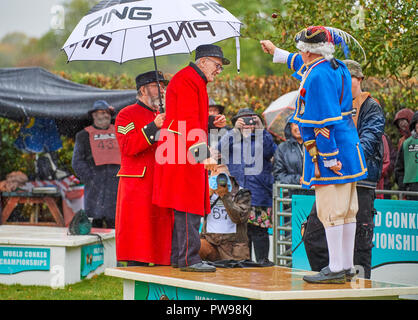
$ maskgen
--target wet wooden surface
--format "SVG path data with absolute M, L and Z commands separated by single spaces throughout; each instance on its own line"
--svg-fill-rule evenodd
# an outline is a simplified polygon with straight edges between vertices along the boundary
M 141 281 L 215 293 L 237 296 L 253 299 L 326 299 L 378 297 L 383 296 L 396 296 L 406 294 L 418 294 L 418 287 L 414 287 L 373 281 L 364 279 L 359 279 L 343 284 L 309 284 L 302 279 L 305 274 L 314 274 L 314 272 L 275 266 L 262 268 L 218 268 L 215 273 L 184 272 L 172 267 L 161 266 L 157 267 L 130 267 L 105 269 L 105 274 L 130 280 Z

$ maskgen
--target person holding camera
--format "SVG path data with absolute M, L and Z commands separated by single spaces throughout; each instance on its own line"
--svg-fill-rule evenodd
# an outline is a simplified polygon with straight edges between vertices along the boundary
M 226 165 L 218 165 L 215 170 L 212 170 L 209 180 L 211 211 L 209 215 L 205 216 L 201 234 L 201 247 L 199 253 L 200 257 L 204 260 L 210 261 L 225 260 L 246 260 L 250 259 L 247 233 L 247 223 L 251 210 L 251 191 L 241 188 L 236 181 L 230 174 Z
M 208 119 L 209 124 L 208 126 L 209 130 L 214 129 L 219 130 L 223 128 L 226 128 L 226 119 L 224 114 L 223 116 L 223 112 L 225 108 L 225 107 L 215 102 L 215 100 L 211 98 L 209 98 L 209 121 Z
M 220 140 L 231 128 L 226 125 L 226 119 L 223 113 L 225 108 L 223 105 L 219 104 L 213 99 L 209 97 L 209 108 L 208 131 L 208 142 L 210 151 L 213 158 L 219 159 L 220 155 L 216 149 L 218 144 Z
M 256 261 L 261 263 L 268 262 L 269 246 L 269 241 L 268 228 L 272 228 L 272 218 L 271 214 L 272 200 L 272 186 L 274 181 L 272 173 L 272 164 L 271 160 L 277 147 L 271 135 L 264 127 L 262 119 L 250 108 L 243 108 L 238 111 L 237 115 L 232 118 L 233 129 L 223 136 L 218 145 L 218 150 L 221 155 L 221 162 L 227 165 L 231 174 L 237 181 L 240 186 L 249 190 L 252 194 L 251 201 L 251 211 L 248 223 L 248 230 L 247 234 L 249 239 L 250 257 L 253 244 Z
M 209 137 L 209 145 L 217 144 L 220 137 L 224 135 L 227 131 L 232 129 L 226 125 L 226 119 L 224 114 L 223 114 L 225 107 L 220 104 L 216 103 L 214 99 L 209 98 L 209 117 L 208 121 Z M 216 133 L 216 137 L 213 139 L 210 138 L 212 133 Z M 217 141 L 211 141 L 216 140 Z

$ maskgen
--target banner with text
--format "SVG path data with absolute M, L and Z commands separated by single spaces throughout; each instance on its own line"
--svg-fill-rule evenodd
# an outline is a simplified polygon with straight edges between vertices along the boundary
M 95 270 L 104 263 L 104 249 L 103 244 L 95 244 L 91 245 L 86 245 L 81 248 L 81 262 L 80 273 L 81 279 L 85 277 L 91 272 Z
M 418 263 L 418 201 L 376 199 L 374 205 L 376 209 L 377 213 L 374 218 L 375 227 L 373 236 L 372 263 L 372 269 L 385 264 L 400 263 Z M 301 239 L 300 228 L 303 221 L 305 221 L 311 210 L 315 199 L 315 196 L 294 195 L 292 198 L 292 236 L 293 250 L 300 243 Z M 310 270 L 310 266 L 308 261 L 303 243 L 292 253 L 292 262 L 293 268 Z
M 50 270 L 50 249 L 48 248 L 15 247 L 0 247 L 0 274 L 13 274 L 25 271 L 46 271 Z

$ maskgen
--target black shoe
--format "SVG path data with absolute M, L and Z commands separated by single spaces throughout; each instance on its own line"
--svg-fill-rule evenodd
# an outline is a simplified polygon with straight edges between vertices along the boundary
M 303 277 L 303 280 L 309 283 L 313 283 L 338 284 L 344 284 L 346 281 L 345 275 L 345 271 L 344 270 L 337 272 L 331 272 L 331 271 L 328 266 L 323 268 L 320 272 L 315 275 L 307 275 Z
M 346 282 L 351 282 L 352 278 L 353 278 L 357 275 L 355 269 L 353 268 L 349 269 L 344 270 L 346 279 Z
M 183 267 L 180 268 L 181 271 L 194 272 L 215 272 L 217 268 L 206 263 L 200 262 L 195 264 L 189 266 Z

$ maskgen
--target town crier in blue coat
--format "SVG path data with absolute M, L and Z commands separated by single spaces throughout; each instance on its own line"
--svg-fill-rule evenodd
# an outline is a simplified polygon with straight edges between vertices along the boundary
M 156 145 L 159 131 L 166 115 L 158 112 L 159 94 L 164 95 L 164 89 L 167 82 L 161 72 L 150 71 L 136 76 L 137 92 L 137 102 L 122 109 L 118 114 L 115 122 L 117 139 L 120 147 L 121 159 L 121 167 L 117 175 L 120 179 L 117 199 L 116 214 L 116 255 L 118 261 L 128 261 L 128 266 L 153 264 L 170 265 L 171 243 L 171 235 L 173 223 L 172 209 L 158 207 L 152 204 L 153 181 Z
M 305 145 L 304 167 L 301 184 L 305 189 L 315 185 L 316 206 L 319 218 L 325 229 L 329 253 L 329 265 L 321 270 L 317 275 L 303 277 L 305 281 L 315 283 L 345 283 L 347 277 L 352 275 L 355 234 L 356 230 L 356 216 L 358 209 L 356 182 L 367 177 L 367 167 L 358 135 L 352 117 L 351 75 L 344 63 L 333 57 L 334 47 L 337 42 L 344 44 L 340 35 L 347 36 L 340 30 L 319 26 L 311 26 L 296 34 L 296 47 L 301 51 L 297 53 L 290 53 L 277 47 L 267 40 L 261 41 L 263 50 L 273 55 L 273 62 L 287 63 L 288 67 L 295 72 L 295 77 L 301 80 L 294 114 L 290 121 L 298 124 Z
M 209 170 L 217 164 L 216 160 L 210 158 L 210 153 L 208 147 L 208 114 L 209 100 L 206 87 L 222 70 L 224 64 L 229 64 L 229 60 L 223 57 L 223 53 L 220 47 L 213 45 L 202 45 L 196 48 L 196 63 L 192 63 L 175 74 L 167 88 L 166 99 L 166 118 L 162 128 L 156 153 L 156 163 L 154 181 L 153 203 L 161 207 L 174 209 L 174 223 L 172 253 L 171 264 L 177 266 L 183 271 L 193 271 L 208 272 L 217 270 L 213 266 L 203 263 L 199 255 L 200 243 L 199 229 L 201 218 L 210 212 L 209 190 L 207 169 Z

